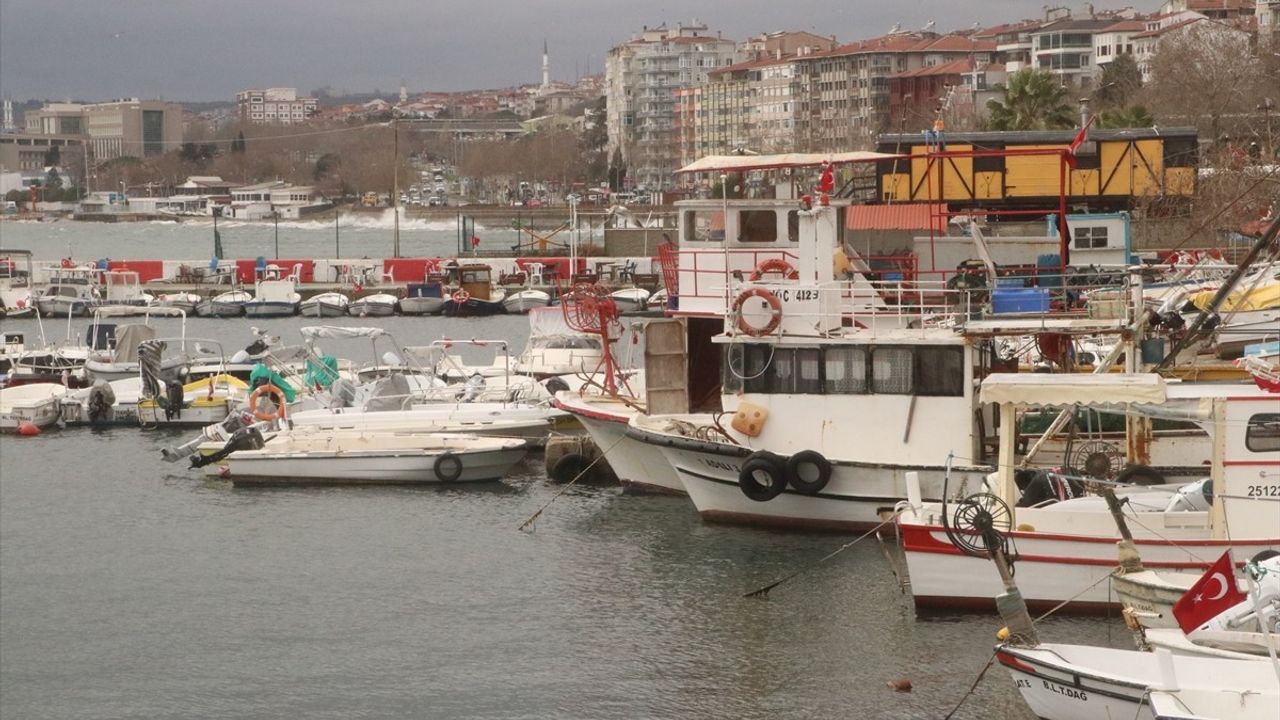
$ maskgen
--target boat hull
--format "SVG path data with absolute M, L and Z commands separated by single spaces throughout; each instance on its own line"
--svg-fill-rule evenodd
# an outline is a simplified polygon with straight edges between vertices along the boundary
M 42 297 L 37 298 L 36 303 L 41 315 L 45 317 L 80 317 L 89 315 L 90 304 L 83 300 L 63 298 L 63 297 Z
M 486 316 L 500 314 L 504 314 L 505 310 L 502 302 L 495 302 L 479 300 L 475 298 L 471 298 L 460 304 L 451 298 L 444 303 L 443 312 L 445 316 L 459 317 Z
M 401 313 L 407 315 L 432 315 L 441 314 L 447 299 L 440 297 L 407 297 L 400 300 Z
M 0 411 L 0 431 L 14 431 L 24 423 L 30 423 L 41 429 L 54 425 L 59 420 L 59 399 L 51 396 L 48 400 L 19 404 Z
M 359 301 L 351 303 L 348 307 L 348 314 L 354 317 L 386 317 L 395 315 L 396 307 L 394 304 L 384 303 L 365 303 Z
M 343 305 L 338 303 L 322 302 L 314 302 L 308 303 L 304 302 L 301 306 L 301 315 L 308 317 L 340 317 L 347 316 L 347 309 L 350 305 Z
M 247 317 L 261 318 L 282 317 L 289 317 L 297 314 L 299 304 L 291 302 L 285 302 L 265 301 L 261 302 L 251 301 L 243 305 L 243 314 Z
M 557 400 L 556 405 L 575 416 L 591 436 L 594 443 L 605 455 L 605 459 L 624 486 L 633 491 L 662 493 L 676 495 L 687 495 L 684 485 L 659 448 L 644 443 L 627 435 L 629 416 L 586 407 L 576 403 L 567 403 Z
M 404 451 L 390 452 L 333 452 L 277 453 L 262 451 L 234 453 L 228 458 L 229 477 L 236 486 L 314 484 L 334 484 L 349 485 L 372 484 L 384 485 L 389 484 L 420 485 L 444 484 L 434 471 L 434 465 L 441 453 L 437 451 Z M 454 482 L 471 482 L 494 481 L 501 479 L 512 466 L 524 457 L 524 448 L 456 453 L 462 464 L 461 474 Z

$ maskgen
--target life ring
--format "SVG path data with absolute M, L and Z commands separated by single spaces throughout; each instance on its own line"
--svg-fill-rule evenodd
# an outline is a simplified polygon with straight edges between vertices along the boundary
M 256 388 L 249 397 L 249 410 L 258 421 L 270 421 L 276 419 L 284 419 L 286 415 L 286 400 L 283 391 L 273 384 L 267 383 Z M 271 395 L 276 408 L 275 413 L 261 412 L 257 409 L 258 399 L 264 395 Z
M 786 460 L 787 479 L 792 488 L 803 494 L 810 495 L 815 495 L 825 488 L 829 481 L 832 474 L 833 466 L 822 454 L 812 450 L 803 450 L 793 455 Z
M 461 476 L 463 469 L 462 461 L 456 454 L 446 451 L 437 457 L 433 465 L 433 471 L 436 478 L 441 482 L 456 482 Z
M 452 293 L 451 298 L 455 304 L 461 305 L 466 303 L 471 297 L 470 293 L 464 289 L 461 288 Z
M 782 319 L 782 313 L 781 300 L 772 292 L 762 287 L 753 287 L 742 292 L 735 300 L 733 304 L 733 311 L 737 318 L 737 326 L 740 331 L 753 337 L 758 337 L 771 334 L 779 327 Z M 751 324 L 741 310 L 745 302 L 754 297 L 761 298 L 767 305 L 770 315 L 770 319 L 765 325 L 758 327 Z
M 750 276 L 751 281 L 760 281 L 764 275 L 771 272 L 776 272 L 780 273 L 788 280 L 797 280 L 799 276 L 796 269 L 783 259 L 777 258 L 773 258 L 764 261 L 757 266 L 752 272 Z
M 741 467 L 738 480 L 741 491 L 748 499 L 759 502 L 769 501 L 781 494 L 785 489 L 787 482 L 787 473 L 783 460 L 777 455 L 764 451 L 757 451 L 747 458 Z

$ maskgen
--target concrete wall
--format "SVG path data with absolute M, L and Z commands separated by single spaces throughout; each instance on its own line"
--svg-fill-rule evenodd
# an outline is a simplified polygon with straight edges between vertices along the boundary
M 665 242 L 664 233 L 674 242 L 677 234 L 676 229 L 629 229 L 606 229 L 604 239 L 605 255 L 611 257 L 656 257 L 658 246 Z

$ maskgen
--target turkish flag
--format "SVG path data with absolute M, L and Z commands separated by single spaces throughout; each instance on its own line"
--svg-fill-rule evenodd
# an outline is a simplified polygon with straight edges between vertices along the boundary
M 1066 161 L 1070 168 L 1074 170 L 1077 165 L 1076 153 L 1081 145 L 1086 141 L 1089 128 L 1092 125 L 1095 118 L 1091 117 L 1083 126 L 1070 144 L 1068 150 Z
M 480 238 L 476 235 L 471 236 L 471 243 L 473 247 L 477 247 L 480 243 Z
M 1239 591 L 1234 574 L 1230 552 L 1226 551 L 1207 571 L 1173 606 L 1172 611 L 1184 633 L 1189 633 L 1197 629 L 1216 616 L 1246 599 L 1245 595 Z

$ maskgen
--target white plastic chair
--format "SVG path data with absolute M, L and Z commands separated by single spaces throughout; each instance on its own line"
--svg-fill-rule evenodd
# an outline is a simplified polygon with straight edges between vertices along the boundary
M 545 285 L 543 272 L 544 270 L 544 263 L 530 262 L 525 265 L 528 276 L 528 281 L 529 285 Z

